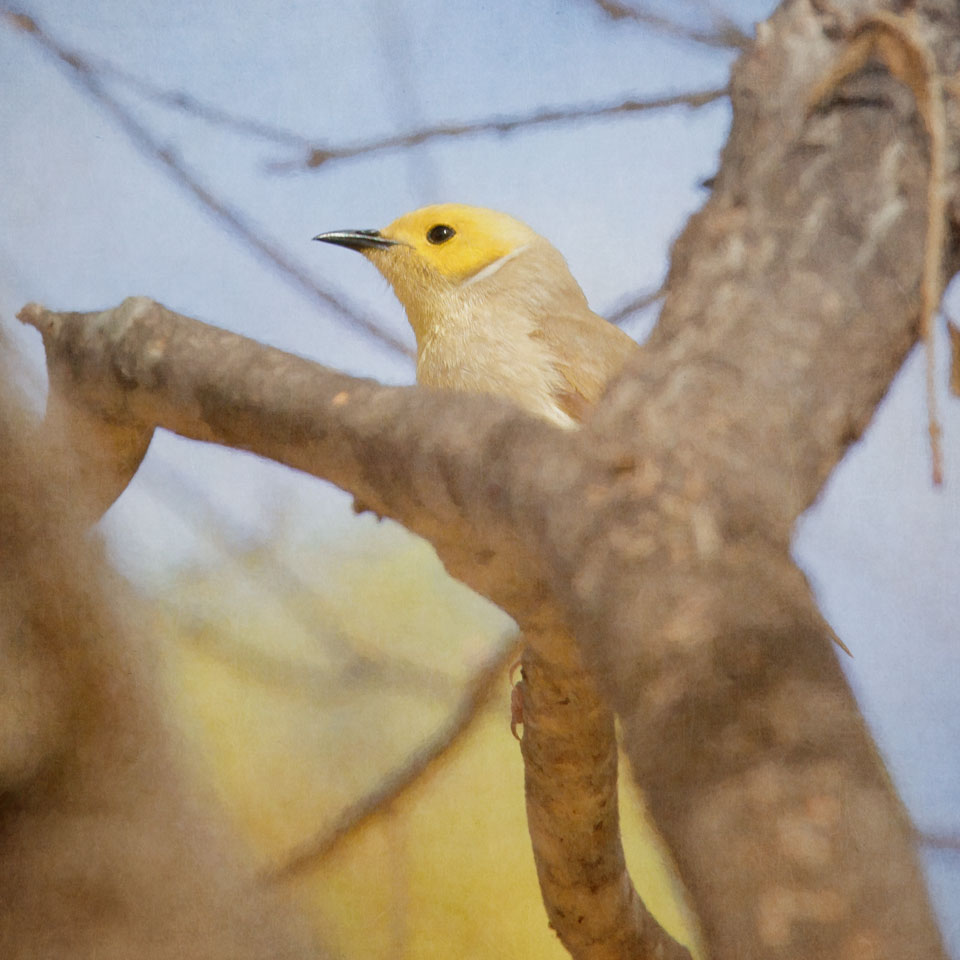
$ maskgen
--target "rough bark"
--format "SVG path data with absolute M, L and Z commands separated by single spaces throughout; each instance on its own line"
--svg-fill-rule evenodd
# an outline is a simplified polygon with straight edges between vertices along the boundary
M 581 666 L 580 655 L 536 560 L 504 516 L 477 519 L 463 510 L 459 493 L 429 448 L 443 449 L 456 460 L 459 450 L 482 476 L 483 457 L 495 456 L 499 425 L 514 428 L 515 410 L 502 404 L 480 409 L 490 420 L 491 431 L 479 455 L 464 425 L 470 418 L 443 394 L 409 388 L 387 388 L 330 371 L 236 335 L 179 316 L 144 298 L 131 298 L 115 310 L 92 314 L 54 314 L 31 305 L 20 316 L 43 331 L 52 383 L 60 395 L 54 409 L 74 405 L 84 412 L 74 423 L 108 421 L 110 429 L 84 435 L 84 447 L 107 441 L 90 459 L 106 469 L 106 490 L 119 492 L 132 475 L 156 424 L 186 436 L 247 449 L 334 482 L 372 510 L 395 518 L 433 543 L 449 572 L 511 613 L 525 634 L 524 740 L 531 839 L 550 922 L 573 955 L 586 958 L 687 957 L 687 951 L 667 936 L 638 899 L 626 870 L 617 815 L 617 758 L 612 713 Z M 411 468 L 418 422 L 426 419 L 441 430 L 421 453 L 427 458 Z
M 733 74 L 734 124 L 713 195 L 676 244 L 664 317 L 650 341 L 581 432 L 565 434 L 494 401 L 362 382 L 158 311 L 139 300 L 114 316 L 25 315 L 44 330 L 50 362 L 64 357 L 93 407 L 122 395 L 128 420 L 252 450 L 326 478 L 435 543 L 451 572 L 530 625 L 556 604 L 568 618 L 593 679 L 620 717 L 634 774 L 690 890 L 712 958 L 908 958 L 944 956 L 912 848 L 912 834 L 839 668 L 828 629 L 788 551 L 792 525 L 865 425 L 917 335 L 928 215 L 929 136 L 918 116 L 916 96 L 879 64 L 847 80 L 815 111 L 807 99 L 859 20 L 877 5 L 854 2 L 840 9 L 798 0 L 784 4 Z M 960 27 L 953 4 L 916 4 L 916 29 L 946 75 L 957 67 Z M 958 168 L 954 126 L 949 127 L 947 171 Z M 952 207 L 955 183 L 944 184 Z M 942 253 L 952 270 L 953 247 Z
M 627 870 L 620 836 L 617 786 L 618 758 L 613 712 L 599 692 L 563 619 L 551 606 L 552 620 L 524 628 L 522 697 L 524 721 L 521 746 L 524 762 L 527 817 L 539 881 L 550 924 L 573 957 L 585 960 L 639 960 L 689 960 L 690 952 L 662 929 L 639 898 Z
M 846 83 L 816 112 L 808 111 L 810 91 L 843 47 L 847 31 L 872 5 L 849 4 L 845 22 L 799 2 L 786 4 L 758 34 L 758 44 L 736 69 L 731 88 L 736 117 L 712 198 L 676 243 L 666 308 L 645 352 L 597 417 L 599 463 L 567 492 L 594 490 L 594 510 L 549 526 L 552 557 L 574 588 L 577 634 L 623 722 L 633 768 L 690 889 L 713 956 L 935 956 L 943 951 L 923 900 L 906 821 L 867 740 L 807 586 L 789 558 L 789 537 L 795 517 L 812 502 L 848 445 L 859 436 L 916 336 L 928 218 L 929 141 L 913 94 L 878 63 Z M 957 68 L 956 6 L 928 4 L 915 29 L 932 45 L 945 75 Z M 951 128 L 948 146 L 956 168 L 956 130 Z M 952 269 L 956 250 L 940 251 Z

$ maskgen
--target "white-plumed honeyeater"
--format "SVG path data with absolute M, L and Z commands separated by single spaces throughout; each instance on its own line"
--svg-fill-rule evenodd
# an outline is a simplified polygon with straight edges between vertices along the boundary
M 425 207 L 401 217 L 382 230 L 340 230 L 321 234 L 313 238 L 362 252 L 388 280 L 405 309 L 417 341 L 417 382 L 447 389 L 502 395 L 530 412 L 561 426 L 576 426 L 639 346 L 617 327 L 593 313 L 560 252 L 526 225 L 503 213 L 456 203 Z M 849 654 L 847 647 L 834 635 L 835 642 Z
M 345 230 L 322 233 L 313 239 L 348 247 L 364 254 L 389 282 L 403 306 L 417 339 L 417 382 L 436 387 L 504 396 L 533 414 L 567 427 L 577 424 L 638 347 L 630 337 L 592 311 L 561 254 L 549 242 L 513 217 L 490 210 L 457 204 L 428 206 L 401 217 L 382 230 Z

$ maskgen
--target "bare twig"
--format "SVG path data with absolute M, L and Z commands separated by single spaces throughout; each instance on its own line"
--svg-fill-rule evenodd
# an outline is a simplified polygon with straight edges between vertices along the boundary
M 397 658 L 379 658 L 358 654 L 337 668 L 321 669 L 299 660 L 287 659 L 257 645 L 243 642 L 234 637 L 225 637 L 220 626 L 198 619 L 177 634 L 190 643 L 195 649 L 264 686 L 282 690 L 285 695 L 300 694 L 325 708 L 342 704 L 344 700 L 355 700 L 360 686 L 382 692 L 392 691 L 419 696 L 449 698 L 455 687 L 454 679 L 437 671 L 421 670 L 416 664 Z
M 89 54 L 82 56 L 57 48 L 54 52 L 62 58 L 66 55 L 71 66 L 122 84 L 141 96 L 156 103 L 191 114 L 208 123 L 280 145 L 306 148 L 309 152 L 307 161 L 282 161 L 270 164 L 269 169 L 280 171 L 319 166 L 330 162 L 419 145 L 432 140 L 486 133 L 508 134 L 522 128 L 683 106 L 698 108 L 728 96 L 727 88 L 714 88 L 645 99 L 628 99 L 614 103 L 577 105 L 513 116 L 496 117 L 464 124 L 446 124 L 342 147 L 323 147 L 303 134 L 226 110 L 184 91 L 169 89 L 134 74 L 101 57 Z M 23 30 L 49 40 L 49 36 L 28 16 L 10 13 L 8 18 Z
M 33 18 L 21 13 L 7 12 L 6 20 L 30 36 L 49 54 L 70 71 L 71 79 L 109 113 L 139 151 L 165 168 L 175 183 L 188 192 L 235 236 L 325 308 L 332 309 L 337 317 L 381 342 L 395 352 L 411 357 L 412 350 L 370 317 L 352 305 L 340 294 L 331 293 L 318 284 L 280 248 L 268 240 L 237 210 L 213 194 L 170 148 L 163 145 L 115 98 L 105 89 L 98 74 L 85 58 L 65 48 L 40 27 Z
M 629 99 L 608 104 L 590 104 L 537 111 L 527 114 L 496 117 L 463 124 L 445 124 L 407 133 L 339 147 L 314 146 L 306 160 L 279 161 L 269 166 L 271 170 L 287 172 L 305 167 L 314 168 L 331 162 L 416 146 L 434 140 L 488 133 L 505 134 L 536 126 L 556 124 L 637 112 L 645 112 L 681 106 L 698 108 L 725 98 L 728 94 L 727 87 L 722 87 L 661 96 L 647 99 Z
M 630 294 L 626 297 L 621 299 L 606 315 L 608 321 L 617 325 L 622 325 L 628 318 L 666 296 L 667 291 L 665 283 L 655 288 L 638 293 Z
M 363 651 L 322 607 L 312 584 L 280 556 L 274 544 L 249 544 L 231 531 L 226 517 L 201 486 L 191 483 L 181 472 L 154 462 L 152 473 L 160 479 L 159 487 L 165 492 L 175 492 L 177 507 L 181 514 L 189 512 L 195 527 L 203 530 L 222 555 L 232 560 L 239 575 L 256 579 L 258 587 L 272 592 L 284 609 L 306 634 L 324 645 L 340 662 L 335 670 L 311 671 L 301 665 L 280 659 L 264 650 L 250 647 L 248 654 L 210 636 L 203 622 L 191 626 L 191 639 L 211 654 L 236 667 L 241 667 L 261 682 L 271 685 L 285 685 L 329 698 L 331 691 L 343 690 L 347 685 L 352 692 L 358 683 L 393 684 L 420 694 L 449 697 L 454 691 L 454 679 L 444 672 L 430 669 L 401 657 Z M 255 575 L 248 572 L 255 564 Z
M 87 54 L 84 58 L 87 64 L 101 76 L 122 84 L 144 98 L 164 106 L 190 114 L 208 123 L 248 136 L 282 145 L 300 147 L 309 146 L 309 139 L 304 135 L 266 122 L 243 116 L 219 107 L 184 91 L 169 89 L 132 73 L 101 57 Z
M 917 831 L 916 836 L 917 841 L 920 845 L 929 849 L 956 853 L 960 853 L 960 834 L 956 833 L 943 832 Z
M 473 678 L 459 706 L 443 729 L 399 770 L 388 776 L 374 790 L 348 807 L 332 826 L 296 846 L 283 858 L 279 866 L 269 868 L 262 873 L 265 880 L 282 881 L 292 879 L 314 868 L 375 817 L 386 812 L 408 791 L 436 770 L 443 760 L 462 739 L 482 710 L 495 694 L 498 682 L 503 678 L 510 662 L 516 658 L 519 646 L 518 636 L 512 635 Z
M 631 20 L 673 37 L 711 47 L 744 51 L 751 47 L 751 39 L 730 17 L 702 3 L 712 22 L 711 29 L 701 29 L 684 24 L 643 7 L 635 7 L 616 0 L 589 0 L 612 20 Z
M 409 839 L 406 833 L 404 822 L 397 816 L 390 816 L 387 826 L 387 853 L 389 858 L 390 894 L 390 957 L 402 958 L 409 955 L 408 945 L 411 935 L 412 900 L 410 886 L 410 858 Z

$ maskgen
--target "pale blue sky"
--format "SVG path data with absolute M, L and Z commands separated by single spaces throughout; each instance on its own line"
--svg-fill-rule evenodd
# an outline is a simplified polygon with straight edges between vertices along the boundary
M 462 122 L 542 108 L 636 98 L 723 84 L 731 55 L 658 37 L 629 22 L 609 22 L 587 0 L 471 3 L 412 0 L 147 3 L 140 0 L 37 0 L 24 7 L 62 42 L 161 85 L 334 146 L 444 122 Z M 296 173 L 268 173 L 268 163 L 298 158 L 298 149 L 255 141 L 143 100 L 117 84 L 110 88 L 211 190 L 233 205 L 318 281 L 343 293 L 412 344 L 401 310 L 372 268 L 359 257 L 309 242 L 322 229 L 379 226 L 426 202 L 461 201 L 505 209 L 530 223 L 561 248 L 594 307 L 603 313 L 628 293 L 657 283 L 664 271 L 670 242 L 705 196 L 697 183 L 714 172 L 729 120 L 727 104 L 456 139 Z M 341 369 L 391 382 L 412 382 L 412 365 L 337 321 L 231 237 L 123 134 L 28 37 L 0 24 L 0 183 L 0 320 L 41 371 L 38 339 L 9 321 L 27 299 L 66 309 L 100 309 L 133 294 L 149 295 L 176 309 Z M 829 619 L 856 656 L 848 671 L 909 806 L 921 828 L 960 832 L 960 588 L 960 404 L 941 393 L 948 476 L 943 490 L 930 489 L 920 355 L 915 351 L 863 442 L 854 449 L 800 527 L 795 548 Z M 141 581 L 189 560 L 219 556 L 194 525 L 190 499 L 171 473 L 215 503 L 239 536 L 268 532 L 279 509 L 293 515 L 305 539 L 351 537 L 358 528 L 345 497 L 317 482 L 249 457 L 164 435 L 158 438 L 138 478 L 104 521 L 114 555 Z M 929 854 L 928 870 L 954 954 L 960 956 L 960 854 Z M 768 8 L 766 1 L 735 4 L 744 25 Z M 640 317 L 627 328 L 639 337 L 648 326 Z

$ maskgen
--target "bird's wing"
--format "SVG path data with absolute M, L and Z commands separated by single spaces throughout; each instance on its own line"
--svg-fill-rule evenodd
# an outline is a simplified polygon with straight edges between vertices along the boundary
M 617 375 L 628 360 L 639 348 L 635 341 L 617 327 L 592 313 L 585 311 L 551 316 L 548 322 L 539 325 L 533 336 L 543 341 L 554 358 L 554 365 L 561 378 L 561 385 L 555 398 L 559 407 L 576 422 L 583 422 L 591 407 L 601 396 L 608 382 Z

